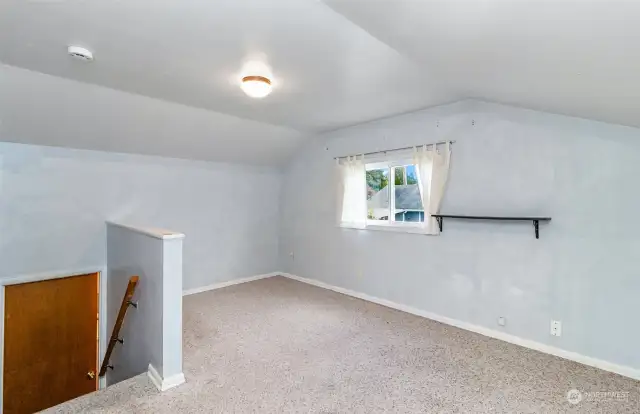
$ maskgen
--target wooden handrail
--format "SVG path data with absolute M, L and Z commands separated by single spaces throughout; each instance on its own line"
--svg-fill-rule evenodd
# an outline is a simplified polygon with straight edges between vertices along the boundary
M 121 304 L 121 306 L 110 338 L 105 356 L 103 360 L 99 375 L 101 377 L 105 375 L 107 370 L 110 366 L 109 361 L 114 348 L 115 344 L 122 341 L 119 337 L 119 333 L 121 328 L 127 311 L 130 305 L 134 303 L 130 301 L 133 297 L 139 278 L 138 276 L 132 276 L 129 280 L 127 288 Z

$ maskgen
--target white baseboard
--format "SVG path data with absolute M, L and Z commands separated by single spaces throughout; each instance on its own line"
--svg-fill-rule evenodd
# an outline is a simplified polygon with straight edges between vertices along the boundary
M 148 376 L 152 382 L 156 387 L 161 392 L 185 383 L 185 378 L 183 373 L 177 374 L 165 379 L 162 378 L 152 364 L 149 364 L 148 371 Z
M 158 372 L 157 371 L 153 366 L 152 364 L 149 364 L 148 369 L 148 376 L 151 381 L 156 387 L 158 390 L 162 391 L 162 379 Z
M 522 338 L 509 334 L 466 322 L 443 316 L 415 308 L 347 289 L 335 286 L 319 281 L 282 272 L 276 274 L 305 283 L 385 306 L 391 308 L 426 318 L 503 341 L 569 360 L 634 379 L 640 381 L 640 370 L 587 356 L 531 340 Z
M 276 276 L 281 274 L 279 271 L 270 273 L 252 276 L 244 278 L 237 279 L 233 279 L 228 281 L 195 288 L 183 290 L 183 296 L 195 294 L 203 292 L 222 288 L 238 284 L 250 282 L 257 280 L 271 277 Z

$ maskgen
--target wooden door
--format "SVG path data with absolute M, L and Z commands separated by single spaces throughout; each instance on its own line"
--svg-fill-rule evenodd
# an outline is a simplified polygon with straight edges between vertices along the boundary
M 8 286 L 5 289 L 3 396 L 3 414 L 32 413 L 64 402 L 97 389 L 98 335 L 98 273 Z

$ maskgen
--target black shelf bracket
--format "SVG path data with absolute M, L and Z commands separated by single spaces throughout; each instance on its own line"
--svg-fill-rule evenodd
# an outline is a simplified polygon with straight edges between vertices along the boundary
M 436 218 L 439 228 L 440 232 L 444 231 L 443 230 L 443 222 L 444 218 L 460 219 L 473 220 L 483 220 L 506 221 L 531 221 L 534 227 L 535 237 L 537 239 L 539 239 L 539 222 L 547 222 L 551 221 L 551 217 L 521 217 L 499 216 L 479 216 L 457 215 L 450 215 L 436 214 L 431 216 Z

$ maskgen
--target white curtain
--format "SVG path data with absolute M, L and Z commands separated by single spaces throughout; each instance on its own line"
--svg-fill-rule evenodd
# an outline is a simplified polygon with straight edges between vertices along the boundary
M 364 160 L 356 157 L 349 157 L 336 164 L 337 212 L 337 220 L 339 225 L 345 227 L 364 228 L 366 224 L 367 205 L 366 202 L 366 174 Z
M 430 234 L 439 234 L 439 229 L 435 218 L 430 216 L 439 212 L 444 194 L 449 172 L 451 151 L 449 142 L 448 141 L 442 151 L 438 152 L 434 143 L 429 151 L 426 146 L 414 149 L 414 161 L 416 168 L 418 179 L 418 184 L 425 214 L 423 226 L 425 233 Z

